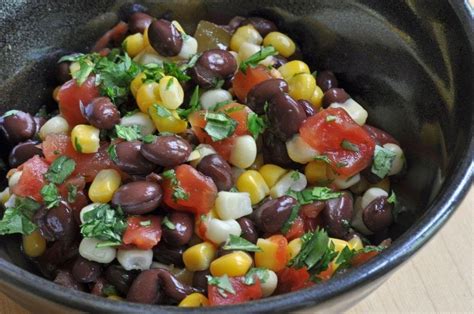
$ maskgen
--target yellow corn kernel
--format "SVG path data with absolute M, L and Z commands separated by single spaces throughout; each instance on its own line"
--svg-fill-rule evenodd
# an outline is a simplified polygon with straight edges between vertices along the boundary
M 279 166 L 272 164 L 264 164 L 259 170 L 260 173 L 267 185 L 270 189 L 274 186 L 283 175 L 286 174 L 287 170 Z
M 288 62 L 279 67 L 278 70 L 281 74 L 284 79 L 288 81 L 291 78 L 297 74 L 306 73 L 306 74 L 310 74 L 310 70 L 307 64 L 302 61 L 298 60 L 295 60 Z
M 111 295 L 107 297 L 107 299 L 117 301 L 121 301 L 125 300 L 121 297 L 116 295 Z
M 130 89 L 132 93 L 132 94 L 135 98 L 137 95 L 138 90 L 143 84 L 143 80 L 145 79 L 146 75 L 143 73 L 139 73 L 132 81 L 130 85 Z
M 321 108 L 324 94 L 322 90 L 319 86 L 316 85 L 315 89 L 313 93 L 313 94 L 309 100 L 315 109 L 317 109 Z
M 178 114 L 175 110 L 169 110 L 159 105 L 155 105 L 149 108 L 149 114 L 159 132 L 180 133 L 184 132 L 187 127 L 187 121 L 180 118 Z
M 245 275 L 250 268 L 253 261 L 249 254 L 242 251 L 234 251 L 234 252 L 227 254 L 216 259 L 210 264 L 210 271 L 213 276 L 221 276 L 226 275 L 231 276 L 241 276 Z
M 159 84 L 155 82 L 151 82 L 147 83 L 143 83 L 137 91 L 136 97 L 136 101 L 139 108 L 142 112 L 147 113 L 149 108 L 154 104 L 161 103 L 160 91 Z
M 333 243 L 335 247 L 335 252 L 336 250 L 339 254 L 344 248 L 344 247 L 348 246 L 350 249 L 350 246 L 348 242 L 340 239 L 335 238 L 331 238 L 328 240 Z
M 139 54 L 145 47 L 143 35 L 141 33 L 137 33 L 132 35 L 127 36 L 123 42 L 123 46 L 128 55 L 132 58 Z
M 149 47 L 150 45 L 150 43 L 148 33 L 148 28 L 150 27 L 147 27 L 144 31 L 143 35 L 144 45 L 145 47 Z
M 121 183 L 121 177 L 117 170 L 111 169 L 105 169 L 98 172 L 90 186 L 88 193 L 90 200 L 95 203 L 107 203 L 111 201 L 114 193 L 119 187 Z
M 259 252 L 255 252 L 255 267 L 260 267 L 269 269 L 275 272 L 282 270 L 286 266 L 288 259 L 288 244 L 284 247 L 279 247 L 278 243 L 271 241 L 272 237 L 266 239 L 258 238 L 256 245 L 262 250 Z M 275 237 L 280 237 L 278 236 L 272 236 Z
M 74 127 L 71 132 L 71 139 L 74 149 L 78 152 L 86 154 L 91 153 L 95 153 L 99 150 L 100 144 L 100 137 L 99 139 L 100 130 L 90 125 L 79 124 Z
M 390 193 L 390 181 L 388 177 L 387 177 L 382 180 L 374 184 L 370 185 L 369 189 L 370 188 L 375 187 L 382 189 L 388 193 Z
M 159 80 L 159 91 L 163 106 L 168 109 L 173 110 L 177 109 L 183 102 L 184 98 L 184 92 L 179 82 L 175 77 L 171 76 L 165 76 Z
M 26 255 L 30 257 L 36 257 L 40 256 L 45 252 L 46 248 L 46 241 L 41 235 L 39 231 L 40 230 L 36 230 L 31 233 L 32 234 L 27 235 L 23 235 L 22 240 L 23 246 L 23 250 Z
M 186 249 L 182 255 L 185 266 L 187 270 L 192 271 L 202 271 L 208 269 L 211 263 L 214 258 L 216 253 L 216 249 L 212 243 L 208 242 L 202 242 Z
M 328 181 L 328 174 L 327 172 L 328 168 L 328 164 L 325 162 L 321 160 L 316 160 L 309 162 L 305 167 L 305 175 L 307 179 L 310 184 L 324 183 Z
M 200 293 L 192 293 L 184 298 L 178 305 L 180 307 L 204 307 L 209 305 L 209 301 L 206 296 Z
M 313 75 L 305 73 L 301 73 L 294 76 L 288 80 L 289 94 L 291 96 L 296 100 L 301 99 L 309 100 L 312 96 L 316 87 L 316 81 Z
M 364 246 L 360 237 L 356 235 L 354 235 L 348 242 L 350 248 L 357 251 L 363 249 Z
M 291 56 L 295 51 L 296 50 L 296 46 L 292 39 L 290 38 L 286 35 L 280 32 L 269 32 L 271 33 L 267 34 L 263 40 L 263 45 L 266 46 L 273 46 L 282 56 L 287 57 Z
M 230 42 L 230 46 L 231 50 L 238 52 L 240 48 L 241 45 L 245 42 L 251 43 L 253 44 L 260 45 L 262 41 L 262 38 L 258 32 L 252 25 L 248 24 L 249 25 L 242 26 L 237 29 L 233 35 Z
M 288 253 L 289 259 L 291 259 L 298 255 L 301 250 L 302 246 L 302 242 L 301 238 L 297 238 L 295 239 L 294 239 L 288 243 Z
M 241 192 L 245 192 L 249 193 L 251 199 L 252 205 L 259 203 L 264 198 L 269 194 L 269 188 L 261 174 L 257 171 L 253 170 L 247 170 L 240 175 L 237 180 L 236 185 L 237 189 Z

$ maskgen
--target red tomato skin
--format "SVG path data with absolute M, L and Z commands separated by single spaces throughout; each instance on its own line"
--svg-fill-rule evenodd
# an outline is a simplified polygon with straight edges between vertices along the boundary
M 335 172 L 339 173 L 342 177 L 351 177 L 370 165 L 374 151 L 375 143 L 366 130 L 353 121 L 343 108 L 328 108 L 305 120 L 299 130 L 302 138 L 311 146 L 321 154 L 325 155 L 329 158 L 331 166 Z M 358 147 L 359 151 L 357 152 L 342 148 L 341 143 L 346 139 Z M 336 117 L 336 120 L 328 121 L 325 119 L 330 115 Z M 340 163 L 344 163 L 341 167 Z
M 162 231 L 161 226 L 161 218 L 157 216 L 147 215 L 149 216 L 132 216 L 128 217 L 127 222 L 128 226 L 124 233 L 123 238 L 123 243 L 126 245 L 133 245 L 140 249 L 145 250 L 151 249 L 158 244 L 161 238 Z M 151 225 L 143 226 L 139 223 L 151 221 Z
M 217 286 L 213 285 L 208 285 L 208 297 L 210 306 L 229 305 L 243 303 L 248 301 L 262 298 L 262 291 L 260 282 L 258 278 L 255 278 L 255 283 L 252 285 L 247 285 L 243 282 L 245 277 L 241 276 L 239 277 L 229 277 L 230 282 L 236 293 L 234 294 L 225 291 L 226 297 L 225 297 L 220 294 Z
M 305 267 L 297 269 L 291 267 L 287 267 L 278 272 L 277 271 L 278 283 L 277 288 L 275 294 L 281 294 L 295 291 L 312 286 L 314 283 L 310 279 L 310 275 Z
M 294 221 L 287 233 L 284 235 L 288 241 L 290 241 L 294 239 L 302 236 L 305 232 L 305 227 L 303 218 L 299 215 Z
M 176 210 L 189 212 L 195 214 L 206 214 L 213 208 L 215 200 L 217 196 L 217 188 L 216 186 L 210 177 L 205 176 L 191 166 L 183 163 L 175 168 L 176 177 L 178 180 L 180 185 L 188 196 L 188 199 L 183 199 L 173 200 L 173 194 L 174 190 L 170 180 L 165 180 L 163 186 L 164 194 L 163 199 L 166 205 Z
M 327 269 L 319 273 L 316 277 L 318 277 L 321 281 L 325 281 L 329 280 L 332 276 L 334 274 L 335 270 L 332 263 L 330 263 Z
M 248 67 L 245 74 L 241 71 L 238 71 L 235 75 L 232 82 L 233 91 L 237 97 L 240 102 L 245 103 L 248 92 L 256 85 L 261 82 L 272 78 L 268 70 L 263 66 L 258 66 L 256 67 Z
M 88 124 L 88 122 L 82 114 L 81 107 L 81 103 L 85 106 L 95 98 L 99 96 L 99 91 L 95 83 L 95 76 L 90 76 L 83 84 L 79 86 L 74 79 L 72 79 L 63 84 L 60 88 L 57 96 L 59 104 L 59 109 L 62 115 L 67 121 L 71 128 L 79 124 Z
M 351 265 L 354 267 L 359 266 L 367 262 L 374 257 L 380 253 L 377 251 L 372 251 L 368 252 L 362 252 L 357 254 L 353 257 L 351 261 Z
M 44 179 L 44 175 L 48 170 L 49 164 L 42 158 L 37 155 L 35 155 L 17 168 L 23 171 L 18 182 L 12 189 L 13 194 L 23 197 L 30 197 L 39 202 L 43 201 L 40 192 L 42 187 L 46 184 L 46 180 Z

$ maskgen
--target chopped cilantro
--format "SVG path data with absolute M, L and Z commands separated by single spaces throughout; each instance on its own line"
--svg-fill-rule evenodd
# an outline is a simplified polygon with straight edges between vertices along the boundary
M 123 213 L 118 210 L 114 210 L 107 204 L 103 204 L 96 206 L 93 210 L 86 212 L 83 216 L 84 222 L 81 226 L 81 234 L 85 237 L 98 239 L 103 241 L 107 241 L 106 246 L 111 246 L 120 245 L 122 242 L 122 235 L 127 226 Z
M 269 278 L 269 273 L 267 269 L 265 268 L 255 268 L 255 267 L 250 269 L 247 273 L 244 278 L 244 284 L 248 285 L 252 285 L 255 284 L 255 277 L 259 278 L 260 283 L 265 283 Z
M 206 125 L 204 129 L 213 141 L 218 141 L 227 138 L 233 134 L 237 126 L 237 122 L 233 119 L 223 113 L 215 113 L 207 112 L 205 116 L 205 120 L 207 121 Z
M 138 224 L 140 224 L 140 226 L 145 227 L 150 226 L 152 224 L 151 220 L 145 220 L 147 221 L 142 221 Z
M 59 205 L 61 200 L 58 189 L 57 188 L 53 183 L 50 183 L 45 185 L 41 188 L 40 193 L 47 208 L 49 209 L 55 207 Z
M 72 184 L 68 184 L 67 187 L 68 193 L 67 197 L 67 201 L 70 203 L 74 203 L 76 201 L 77 193 L 77 186 Z
M 40 208 L 40 204 L 30 198 L 26 198 L 16 197 L 14 207 L 7 207 L 4 213 L 2 220 L 0 220 L 0 235 L 13 234 L 18 233 L 26 235 L 30 234 L 38 228 L 32 221 L 33 216 L 36 211 Z
M 118 158 L 116 150 L 116 145 L 110 145 L 107 150 L 107 152 L 111 160 L 115 162 L 119 159 Z
M 288 219 L 283 225 L 281 229 L 282 234 L 286 234 L 291 228 L 294 222 L 298 216 L 300 205 L 299 204 L 297 205 L 292 207 L 292 209 L 290 215 Z
M 341 143 L 341 147 L 346 150 L 355 152 L 359 152 L 359 147 L 355 144 L 346 139 L 344 139 Z
M 323 161 L 329 164 L 331 163 L 331 162 L 327 155 L 317 155 L 319 156 L 315 156 L 314 159 L 314 160 L 318 160 Z
M 290 176 L 291 177 L 293 181 L 298 181 L 300 178 L 300 174 L 301 176 L 300 172 L 299 172 L 295 170 L 293 171 L 292 172 Z
M 224 106 L 233 102 L 232 100 L 225 100 L 217 103 L 208 110 L 212 111 L 216 111 L 220 108 Z
M 187 109 L 178 109 L 178 113 L 181 118 L 187 119 L 190 114 L 201 109 L 201 105 L 199 99 L 199 95 L 200 91 L 199 90 L 199 86 L 196 86 L 190 99 L 189 106 Z
M 172 79 L 169 79 L 166 85 L 165 90 L 169 90 L 169 88 L 173 85 L 174 81 L 174 79 L 170 78 Z
M 388 199 L 387 200 L 388 203 L 395 204 L 397 203 L 397 198 L 395 193 L 392 189 L 392 192 Z
M 315 187 L 307 189 L 298 192 L 291 190 L 287 194 L 297 199 L 298 203 L 301 205 L 309 204 L 315 201 L 327 200 L 340 197 L 342 193 L 333 191 L 329 188 L 325 187 Z
M 371 172 L 378 176 L 380 178 L 385 178 L 389 173 L 391 169 L 392 164 L 396 156 L 396 154 L 389 150 L 383 147 L 377 145 L 375 146 L 373 162 L 371 169 Z
M 188 193 L 182 188 L 178 179 L 176 176 L 176 173 L 174 169 L 170 169 L 162 173 L 163 177 L 169 180 L 172 186 L 173 190 L 172 199 L 173 197 L 174 202 L 176 202 L 179 200 L 187 200 L 189 197 Z
M 148 135 L 142 137 L 142 141 L 147 144 L 153 143 L 157 137 L 158 136 L 156 136 L 152 134 L 148 134 Z
M 78 137 L 75 137 L 74 142 L 74 146 L 76 151 L 80 153 L 82 153 L 82 147 L 79 142 Z
M 159 117 L 164 118 L 168 118 L 172 116 L 171 110 L 170 112 L 167 108 L 166 108 L 160 105 L 156 104 L 155 103 L 152 107 L 152 109 L 156 110 L 156 113 Z
M 328 115 L 326 118 L 326 122 L 332 122 L 336 120 L 336 116 L 332 115 Z
M 125 126 L 117 124 L 116 126 L 115 124 L 115 129 L 117 136 L 118 137 L 123 139 L 127 141 L 132 141 L 136 140 L 141 139 L 141 131 L 138 125 L 135 125 Z
M 226 291 L 227 292 L 235 295 L 237 293 L 236 292 L 231 283 L 228 276 L 224 275 L 219 277 L 207 276 L 208 282 L 209 285 L 213 285 L 217 287 L 218 289 L 219 295 L 220 293 L 223 297 L 227 297 Z
M 76 165 L 75 161 L 65 156 L 60 156 L 55 159 L 48 169 L 47 173 L 44 176 L 48 181 L 56 184 L 60 184 L 64 182 L 72 173 L 75 169 Z
M 249 66 L 254 67 L 260 62 L 269 56 L 277 55 L 278 51 L 272 46 L 266 46 L 268 47 L 263 47 L 262 49 L 245 60 L 240 64 L 240 70 L 244 73 L 246 73 L 246 71 Z
M 247 124 L 247 126 L 249 131 L 255 139 L 257 139 L 259 135 L 263 133 L 266 127 L 266 124 L 264 119 L 256 114 L 252 112 L 248 115 Z
M 167 228 L 171 230 L 175 230 L 176 228 L 175 224 L 169 220 L 170 219 L 166 216 L 165 216 L 162 222 L 162 226 L 163 225 Z
M 241 237 L 231 234 L 230 234 L 228 239 L 222 248 L 224 250 L 239 250 L 253 252 L 258 252 L 262 251 L 258 246 Z

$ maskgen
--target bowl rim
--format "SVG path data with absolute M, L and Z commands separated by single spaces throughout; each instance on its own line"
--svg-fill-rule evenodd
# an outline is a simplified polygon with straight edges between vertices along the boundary
M 415 253 L 436 234 L 452 215 L 471 187 L 474 176 L 474 117 L 471 117 L 470 134 L 466 148 L 461 154 L 461 160 L 452 171 L 452 175 L 443 183 L 442 187 L 418 221 L 405 232 L 384 252 L 363 265 L 331 280 L 296 292 L 262 299 L 228 307 L 219 306 L 206 308 L 206 312 L 238 312 L 285 311 L 317 305 L 337 296 L 345 294 L 382 277 L 399 266 Z M 146 305 L 127 302 L 112 301 L 86 293 L 70 289 L 66 289 L 0 258 L 0 280 L 33 295 L 65 306 L 88 311 L 109 312 L 150 312 L 158 310 L 166 312 L 203 312 L 202 308 L 182 308 L 174 306 Z M 474 48 L 473 18 L 474 11 L 467 0 L 462 1 L 448 0 L 460 21 L 469 42 L 471 56 Z

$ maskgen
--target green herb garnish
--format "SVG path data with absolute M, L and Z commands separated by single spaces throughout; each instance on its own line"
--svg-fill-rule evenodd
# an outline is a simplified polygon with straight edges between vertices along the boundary
M 175 224 L 169 220 L 170 219 L 166 216 L 165 216 L 162 222 L 162 226 L 163 225 L 167 228 L 171 230 L 175 230 L 176 228 Z
M 70 203 L 74 203 L 76 201 L 77 193 L 77 186 L 73 184 L 68 184 L 67 187 L 68 193 L 67 197 L 67 201 Z
M 0 235 L 13 234 L 18 233 L 26 235 L 30 234 L 37 229 L 37 225 L 32 222 L 34 213 L 40 208 L 40 204 L 30 198 L 16 197 L 14 207 L 7 207 L 4 213 L 2 220 L 0 220 Z
M 277 55 L 278 51 L 272 46 L 268 46 L 263 48 L 262 49 L 245 60 L 240 64 L 240 70 L 244 73 L 246 73 L 246 71 L 249 66 L 254 67 L 260 62 L 265 59 L 269 56 Z
M 205 115 L 205 120 L 207 121 L 206 125 L 204 129 L 213 141 L 218 141 L 227 138 L 233 134 L 237 126 L 237 122 L 233 119 L 223 113 L 215 113 L 207 112 Z
M 265 268 L 251 268 L 247 273 L 244 278 L 243 282 L 247 285 L 251 285 L 255 284 L 255 277 L 259 278 L 260 283 L 264 283 L 268 280 L 269 276 L 269 271 Z
M 173 189 L 173 193 L 172 197 L 175 203 L 179 200 L 187 200 L 189 197 L 188 193 L 182 188 L 178 179 L 176 176 L 176 173 L 174 169 L 170 169 L 162 173 L 163 177 L 169 180 L 171 184 Z
M 262 134 L 265 130 L 266 126 L 265 119 L 252 112 L 248 114 L 247 122 L 247 126 L 249 131 L 256 140 L 260 134 Z
M 351 142 L 348 140 L 344 139 L 341 143 L 341 147 L 346 150 L 355 152 L 359 152 L 359 147 L 355 144 Z
M 41 188 L 40 193 L 42 197 L 47 209 L 49 209 L 55 207 L 59 205 L 61 200 L 58 189 L 57 188 L 53 183 L 50 183 L 45 185 Z
M 102 204 L 87 212 L 83 216 L 84 222 L 81 226 L 81 233 L 84 237 L 91 238 L 95 238 L 103 241 L 107 241 L 106 246 L 114 246 L 122 244 L 122 235 L 127 226 L 127 224 L 122 212 L 113 209 L 107 204 Z
M 234 295 L 236 294 L 236 292 L 231 283 L 228 276 L 224 275 L 219 277 L 207 276 L 208 282 L 209 285 L 213 285 L 217 287 L 218 289 L 219 294 L 225 298 L 227 296 L 226 292 L 230 293 Z
M 245 239 L 235 235 L 231 234 L 230 234 L 228 239 L 222 248 L 224 250 L 239 250 L 253 252 L 258 252 L 262 251 L 258 246 Z
M 315 202 L 313 201 L 318 201 L 327 200 L 340 197 L 343 193 L 333 191 L 329 188 L 325 187 L 315 187 L 297 192 L 292 190 L 288 191 L 287 195 L 294 197 L 298 202 L 301 205 L 309 204 Z
M 55 159 L 48 169 L 47 173 L 43 176 L 50 182 L 57 184 L 62 184 L 72 173 L 75 169 L 76 165 L 75 161 L 65 156 L 60 156 Z
M 199 90 L 199 86 L 196 86 L 190 99 L 189 106 L 187 109 L 178 109 L 178 113 L 181 118 L 187 119 L 189 115 L 193 112 L 195 112 L 201 109 L 201 106 L 199 98 L 199 94 L 200 94 Z
M 396 156 L 396 154 L 388 149 L 377 145 L 375 146 L 373 163 L 371 168 L 371 172 L 378 176 L 378 177 L 382 179 L 386 177 L 389 173 L 391 169 L 392 164 Z
M 290 215 L 288 219 L 283 225 L 281 229 L 282 234 L 286 234 L 291 228 L 291 227 L 298 216 L 300 206 L 299 204 L 297 205 L 292 207 Z
M 137 140 L 142 138 L 141 131 L 138 125 L 132 125 L 128 126 L 120 125 L 116 124 L 118 125 L 115 125 L 115 129 L 117 136 L 118 137 L 123 139 L 127 141 L 132 141 Z

